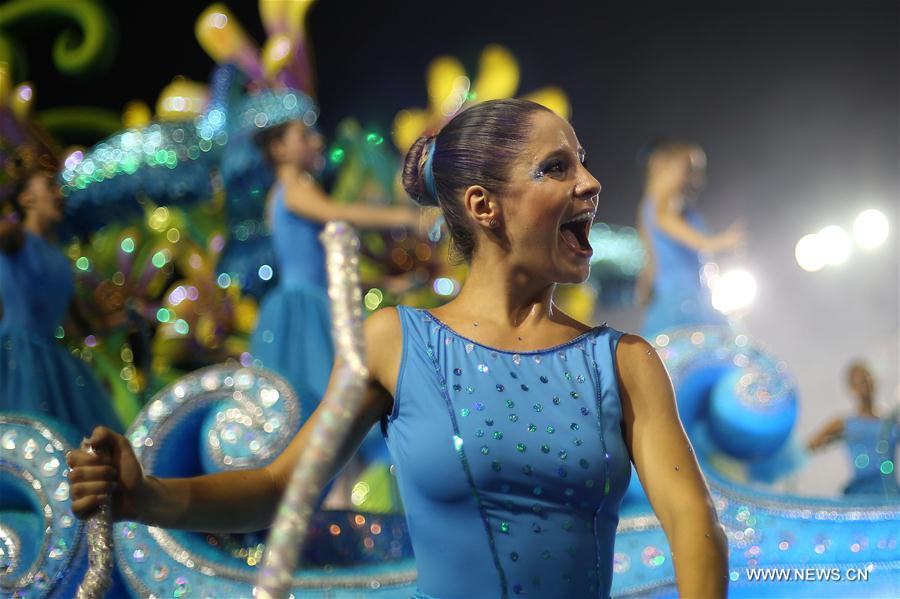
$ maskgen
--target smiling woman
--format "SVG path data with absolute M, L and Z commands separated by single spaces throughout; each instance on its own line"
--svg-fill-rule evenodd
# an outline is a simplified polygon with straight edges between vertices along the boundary
M 469 261 L 470 273 L 457 298 L 430 312 L 404 307 L 381 309 L 364 322 L 369 377 L 366 395 L 330 470 L 337 473 L 374 424 L 381 421 L 396 472 L 416 557 L 419 597 L 545 596 L 606 598 L 610 596 L 615 532 L 633 461 L 672 548 L 679 594 L 688 597 L 725 597 L 727 567 L 726 541 L 703 478 L 678 418 L 670 382 L 659 357 L 645 341 L 604 326 L 590 327 L 561 312 L 552 301 L 556 284 L 585 281 L 590 269 L 587 230 L 595 214 L 600 185 L 584 166 L 584 151 L 570 125 L 540 105 L 520 100 L 484 101 L 453 118 L 435 137 L 420 138 L 408 153 L 403 170 L 404 187 L 422 205 L 441 206 L 460 256 Z M 269 524 L 296 462 L 325 411 L 317 410 L 280 457 L 264 468 L 185 479 L 144 477 L 126 439 L 99 428 L 91 443 L 116 447 L 113 475 L 93 455 L 78 451 L 71 453 L 73 511 L 84 517 L 111 492 L 117 516 L 160 526 L 209 531 L 257 530 Z M 333 374 L 323 404 L 338 387 Z

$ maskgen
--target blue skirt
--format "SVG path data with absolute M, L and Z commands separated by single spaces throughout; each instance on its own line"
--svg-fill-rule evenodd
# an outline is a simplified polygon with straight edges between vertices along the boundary
M 78 434 L 89 436 L 94 427 L 102 425 L 121 432 L 123 427 L 115 412 L 108 394 L 85 362 L 73 356 L 61 345 L 51 338 L 47 338 L 22 330 L 0 330 L 0 410 L 48 415 L 74 428 Z
M 330 304 L 325 290 L 317 287 L 286 287 L 279 285 L 266 295 L 261 305 L 257 327 L 251 339 L 251 353 L 255 361 L 285 377 L 299 397 L 302 411 L 301 421 L 305 421 L 315 409 L 324 395 L 327 388 L 334 359 L 334 351 L 331 334 Z

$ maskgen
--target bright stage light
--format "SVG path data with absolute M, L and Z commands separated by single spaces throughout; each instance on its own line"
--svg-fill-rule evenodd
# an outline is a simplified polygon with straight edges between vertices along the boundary
M 836 225 L 832 225 L 824 228 L 817 234 L 824 260 L 827 265 L 836 265 L 843 264 L 849 256 L 851 249 L 851 244 L 850 237 L 844 229 Z
M 816 234 L 808 234 L 801 238 L 796 245 L 795 250 L 795 257 L 798 264 L 801 268 L 809 272 L 815 272 L 823 268 L 825 263 L 824 253 L 820 239 Z
M 860 213 L 854 221 L 853 230 L 853 236 L 858 245 L 864 248 L 870 249 L 880 246 L 886 239 L 888 235 L 889 225 L 888 220 L 882 212 L 874 209 L 869 209 Z
M 715 278 L 711 287 L 713 307 L 721 312 L 728 314 L 746 307 L 755 299 L 757 291 L 757 283 L 752 274 L 742 270 L 731 270 Z

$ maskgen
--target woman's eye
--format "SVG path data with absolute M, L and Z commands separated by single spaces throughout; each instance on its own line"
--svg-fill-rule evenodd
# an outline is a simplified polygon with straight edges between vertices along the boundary
M 562 172 L 564 169 L 564 165 L 562 161 L 557 160 L 550 163 L 544 168 L 544 172 Z

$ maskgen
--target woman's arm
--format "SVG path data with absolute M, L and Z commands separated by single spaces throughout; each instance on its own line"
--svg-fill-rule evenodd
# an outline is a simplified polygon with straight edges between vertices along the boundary
M 815 451 L 839 439 L 843 433 L 844 429 L 844 423 L 843 419 L 835 419 L 809 440 L 806 447 L 811 451 Z
M 161 527 L 214 532 L 240 532 L 260 530 L 270 525 L 299 455 L 321 414 L 317 409 L 283 453 L 270 465 L 256 469 L 226 472 L 190 478 L 165 479 L 144 475 L 126 438 L 102 427 L 94 431 L 91 440 L 93 446 L 107 449 L 109 457 L 77 450 L 69 453 L 72 510 L 80 517 L 88 516 L 112 492 L 114 518 L 134 520 Z M 399 369 L 399 320 L 393 310 L 383 310 L 368 319 L 364 328 L 367 347 L 377 347 L 378 351 L 369 352 L 367 360 L 371 375 L 363 403 L 360 409 L 331 469 L 334 474 L 346 463 L 374 423 L 391 410 L 393 399 L 381 381 L 385 378 L 385 368 L 394 365 Z M 340 359 L 337 359 L 323 404 L 335 388 L 335 379 L 340 373 Z M 396 369 L 391 386 L 395 386 Z
M 626 335 L 619 342 L 616 356 L 623 410 L 625 440 L 645 491 L 669 541 L 680 597 L 726 597 L 728 577 L 728 556 L 727 539 L 716 512 L 705 481 L 679 419 L 672 386 L 664 366 L 653 347 L 640 337 Z
M 718 252 L 732 250 L 743 244 L 745 236 L 742 226 L 738 223 L 734 223 L 722 233 L 715 235 L 709 235 L 697 230 L 677 211 L 671 210 L 665 205 L 661 203 L 657 206 L 657 220 L 660 229 L 675 240 L 697 251 L 712 252 Z
M 398 227 L 415 228 L 419 223 L 419 212 L 413 208 L 389 207 L 372 207 L 361 204 L 337 204 L 312 180 L 301 179 L 285 187 L 285 203 L 289 210 L 309 220 L 322 223 L 330 221 L 341 220 L 359 228 L 382 229 Z

